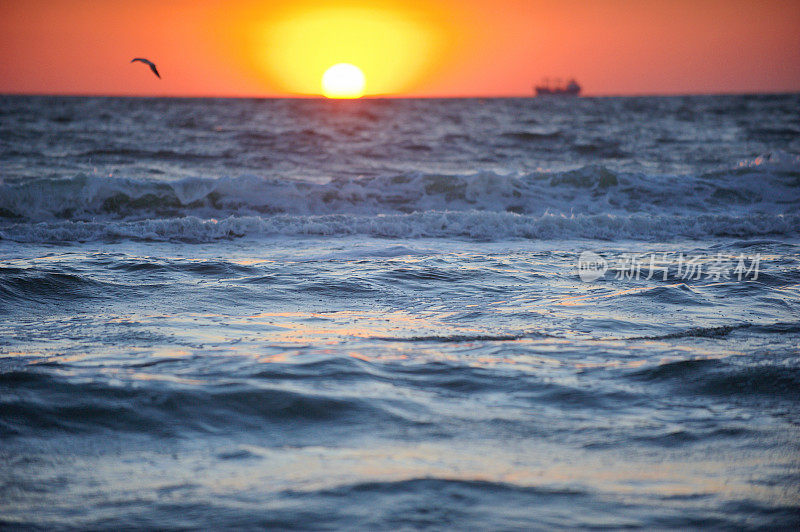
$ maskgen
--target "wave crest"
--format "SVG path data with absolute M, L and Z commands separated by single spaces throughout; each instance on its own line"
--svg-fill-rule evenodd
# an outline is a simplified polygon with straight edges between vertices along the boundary
M 535 239 L 667 240 L 676 238 L 747 237 L 774 235 L 797 235 L 800 227 L 800 214 L 785 215 L 755 214 L 746 216 L 706 215 L 695 217 L 631 215 L 563 215 L 547 214 L 536 216 L 480 211 L 458 212 L 427 211 L 418 213 L 387 215 L 327 215 L 315 216 L 279 215 L 266 217 L 248 216 L 232 216 L 222 219 L 205 219 L 194 216 L 136 221 L 21 223 L 0 229 L 0 239 L 29 243 L 102 241 L 126 239 L 161 241 L 206 242 L 243 237 L 298 236 L 336 236 L 359 235 L 388 238 L 441 238 L 452 237 L 491 241 L 516 238 Z
M 795 210 L 800 200 L 800 157 L 778 152 L 747 161 L 730 170 L 700 175 L 667 176 L 614 172 L 602 166 L 588 166 L 566 172 L 541 172 L 505 175 L 487 172 L 464 175 L 443 175 L 419 173 L 335 179 L 324 184 L 298 180 L 244 176 L 232 178 L 188 178 L 174 181 L 116 178 L 105 176 L 84 176 L 67 179 L 42 179 L 17 183 L 0 183 L 0 218 L 29 222 L 64 220 L 78 221 L 121 220 L 130 221 L 188 216 L 217 219 L 232 216 L 307 215 L 352 215 L 405 214 L 430 211 L 473 211 L 541 216 L 545 214 L 583 215 L 608 215 L 652 214 L 683 216 L 708 213 L 729 214 L 732 208 L 742 213 L 783 213 Z

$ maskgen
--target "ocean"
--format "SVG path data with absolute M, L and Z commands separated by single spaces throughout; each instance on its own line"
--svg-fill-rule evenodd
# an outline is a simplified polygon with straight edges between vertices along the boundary
M 214 528 L 326 530 L 506 530 L 568 528 L 796 528 L 800 523 L 800 94 L 783 95 L 589 98 L 427 99 L 205 99 L 0 96 L 0 526 L 11 528 Z

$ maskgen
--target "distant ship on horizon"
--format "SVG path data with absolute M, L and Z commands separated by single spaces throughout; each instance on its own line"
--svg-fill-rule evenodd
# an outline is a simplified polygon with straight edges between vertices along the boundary
M 557 78 L 555 84 L 551 85 L 549 79 L 545 78 L 541 84 L 535 86 L 534 89 L 537 96 L 579 96 L 582 88 L 574 78 L 568 80 L 567 85 L 562 85 L 561 80 Z

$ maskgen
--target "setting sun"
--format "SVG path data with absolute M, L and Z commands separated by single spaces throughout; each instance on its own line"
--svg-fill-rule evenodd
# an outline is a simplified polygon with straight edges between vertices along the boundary
M 395 9 L 387 6 L 342 6 L 310 5 L 294 3 L 289 7 L 277 11 L 268 16 L 251 15 L 244 34 L 250 37 L 242 48 L 253 54 L 253 68 L 262 72 L 265 77 L 279 86 L 281 91 L 299 95 L 319 95 L 321 90 L 324 96 L 350 98 L 365 95 L 391 95 L 413 90 L 425 77 L 441 58 L 446 42 L 441 29 L 433 25 L 429 18 L 419 16 L 412 10 Z M 364 80 L 364 86 L 354 91 L 349 86 L 343 94 L 337 96 L 320 84 L 320 77 L 340 62 L 356 66 Z M 337 80 L 335 84 L 356 82 L 354 75 L 352 81 Z
M 366 79 L 361 69 L 354 65 L 347 63 L 338 63 L 327 69 L 323 75 L 321 82 L 323 95 L 328 98 L 359 98 L 364 95 L 366 83 Z

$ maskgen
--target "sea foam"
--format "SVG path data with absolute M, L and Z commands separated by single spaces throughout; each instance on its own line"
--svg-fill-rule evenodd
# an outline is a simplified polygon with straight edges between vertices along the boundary
M 292 235 L 364 235 L 384 237 L 463 237 L 479 239 L 534 238 L 658 239 L 678 237 L 785 235 L 796 234 L 800 228 L 797 212 L 800 199 L 800 156 L 777 152 L 746 161 L 730 169 L 698 175 L 655 175 L 614 172 L 601 166 L 588 166 L 569 171 L 503 175 L 489 172 L 460 175 L 406 174 L 386 176 L 333 179 L 326 183 L 248 176 L 215 179 L 191 178 L 173 181 L 139 180 L 91 176 L 0 184 L 0 238 L 24 242 L 78 241 L 121 238 L 198 241 L 247 236 Z
M 66 221 L 15 224 L 0 230 L 0 239 L 22 242 L 77 242 L 127 239 L 165 241 L 204 242 L 241 237 L 302 236 L 335 236 L 358 235 L 388 238 L 443 238 L 452 237 L 482 240 L 496 240 L 520 238 L 533 239 L 667 240 L 677 238 L 738 237 L 797 235 L 800 227 L 800 214 L 753 214 L 742 216 L 718 214 L 693 217 L 680 216 L 614 215 L 574 215 L 546 214 L 538 216 L 501 212 L 473 211 L 427 211 L 417 213 L 385 215 L 311 215 L 233 216 L 222 219 L 205 219 L 194 216 L 163 219 L 100 222 Z

